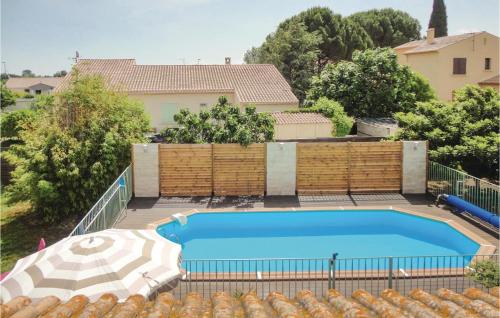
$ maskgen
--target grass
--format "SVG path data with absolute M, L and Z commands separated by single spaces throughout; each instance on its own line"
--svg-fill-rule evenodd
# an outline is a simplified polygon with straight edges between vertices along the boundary
M 45 224 L 36 212 L 32 212 L 30 208 L 30 204 L 25 202 L 9 205 L 6 201 L 7 197 L 3 193 L 0 197 L 0 229 L 1 233 L 0 240 L 1 263 L 0 268 L 0 272 L 11 271 L 17 260 L 30 254 L 36 252 L 40 238 L 44 238 L 48 246 L 67 236 L 77 223 L 77 219 L 74 215 L 55 224 Z

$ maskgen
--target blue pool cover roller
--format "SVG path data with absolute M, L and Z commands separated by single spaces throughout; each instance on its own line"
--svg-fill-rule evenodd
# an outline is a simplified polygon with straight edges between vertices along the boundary
M 499 216 L 485 210 L 475 205 L 456 196 L 443 194 L 438 198 L 445 203 L 455 208 L 457 212 L 461 213 L 463 212 L 467 212 L 476 217 L 498 228 L 499 228 Z

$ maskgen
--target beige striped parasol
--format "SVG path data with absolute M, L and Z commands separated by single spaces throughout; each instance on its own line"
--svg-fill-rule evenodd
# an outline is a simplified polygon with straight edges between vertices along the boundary
M 75 295 L 82 294 L 88 296 L 91 300 L 95 300 L 104 293 L 111 292 L 124 299 L 131 294 L 140 294 L 148 296 L 157 289 L 171 281 L 180 277 L 181 246 L 162 237 L 155 230 L 126 230 L 111 229 L 79 236 L 68 237 L 41 251 L 19 260 L 12 271 L 0 284 L 1 299 L 5 302 L 17 296 L 26 296 L 36 299 L 49 295 L 54 295 L 63 300 L 67 300 Z

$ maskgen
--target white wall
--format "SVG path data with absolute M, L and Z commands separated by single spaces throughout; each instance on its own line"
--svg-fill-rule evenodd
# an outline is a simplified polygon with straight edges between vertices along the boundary
M 381 125 L 369 124 L 361 121 L 357 121 L 357 131 L 358 135 L 364 135 L 378 137 L 387 137 L 391 136 L 395 134 L 398 128 L 394 126 L 394 127 L 383 126 Z
M 136 197 L 158 197 L 160 192 L 159 187 L 159 144 L 135 144 L 132 146 L 133 164 L 133 177 L 134 193 Z
M 402 193 L 416 194 L 426 193 L 427 171 L 427 141 L 403 141 L 403 165 L 402 188 Z
M 267 195 L 295 195 L 296 183 L 296 142 L 278 143 L 267 143 L 266 147 L 267 155 L 266 170 L 267 174 L 266 179 L 267 191 Z

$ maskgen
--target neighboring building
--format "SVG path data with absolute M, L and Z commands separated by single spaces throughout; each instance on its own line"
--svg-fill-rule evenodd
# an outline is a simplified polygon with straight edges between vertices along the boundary
M 230 65 L 230 59 L 226 57 L 226 64 L 218 65 L 137 65 L 134 59 L 80 59 L 75 66 L 81 74 L 101 74 L 110 86 L 115 89 L 125 91 L 131 97 L 143 102 L 146 110 L 150 114 L 153 128 L 158 131 L 166 127 L 176 126 L 172 116 L 183 108 L 188 108 L 192 111 L 196 112 L 216 104 L 219 97 L 223 95 L 227 97 L 229 102 L 242 106 L 255 105 L 258 111 L 272 112 L 298 108 L 298 100 L 292 92 L 289 85 L 274 65 L 265 64 Z M 57 90 L 64 88 L 70 80 L 71 72 L 65 78 Z
M 500 76 L 498 75 L 492 77 L 482 81 L 477 84 L 482 87 L 491 87 L 499 91 L 499 80 Z
M 332 137 L 333 127 L 331 120 L 320 114 L 314 113 L 295 113 L 275 112 L 271 114 L 276 119 L 275 130 L 275 139 L 278 140 L 312 139 Z
M 50 93 L 53 89 L 61 83 L 63 79 L 62 77 L 10 77 L 6 83 L 6 87 L 13 91 L 21 93 L 28 93 L 34 95 L 42 94 L 46 94 Z
M 359 136 L 386 137 L 394 135 L 398 129 L 398 125 L 397 121 L 391 118 L 361 118 L 356 120 L 357 128 L 357 135 Z
M 453 100 L 453 91 L 469 84 L 480 84 L 496 77 L 496 83 L 487 83 L 487 85 L 499 90 L 498 80 L 499 68 L 499 37 L 486 32 L 471 33 L 434 38 L 434 29 L 429 29 L 425 40 L 412 41 L 395 48 L 399 63 L 410 66 L 414 70 L 426 77 L 437 94 L 438 98 L 445 100 Z

